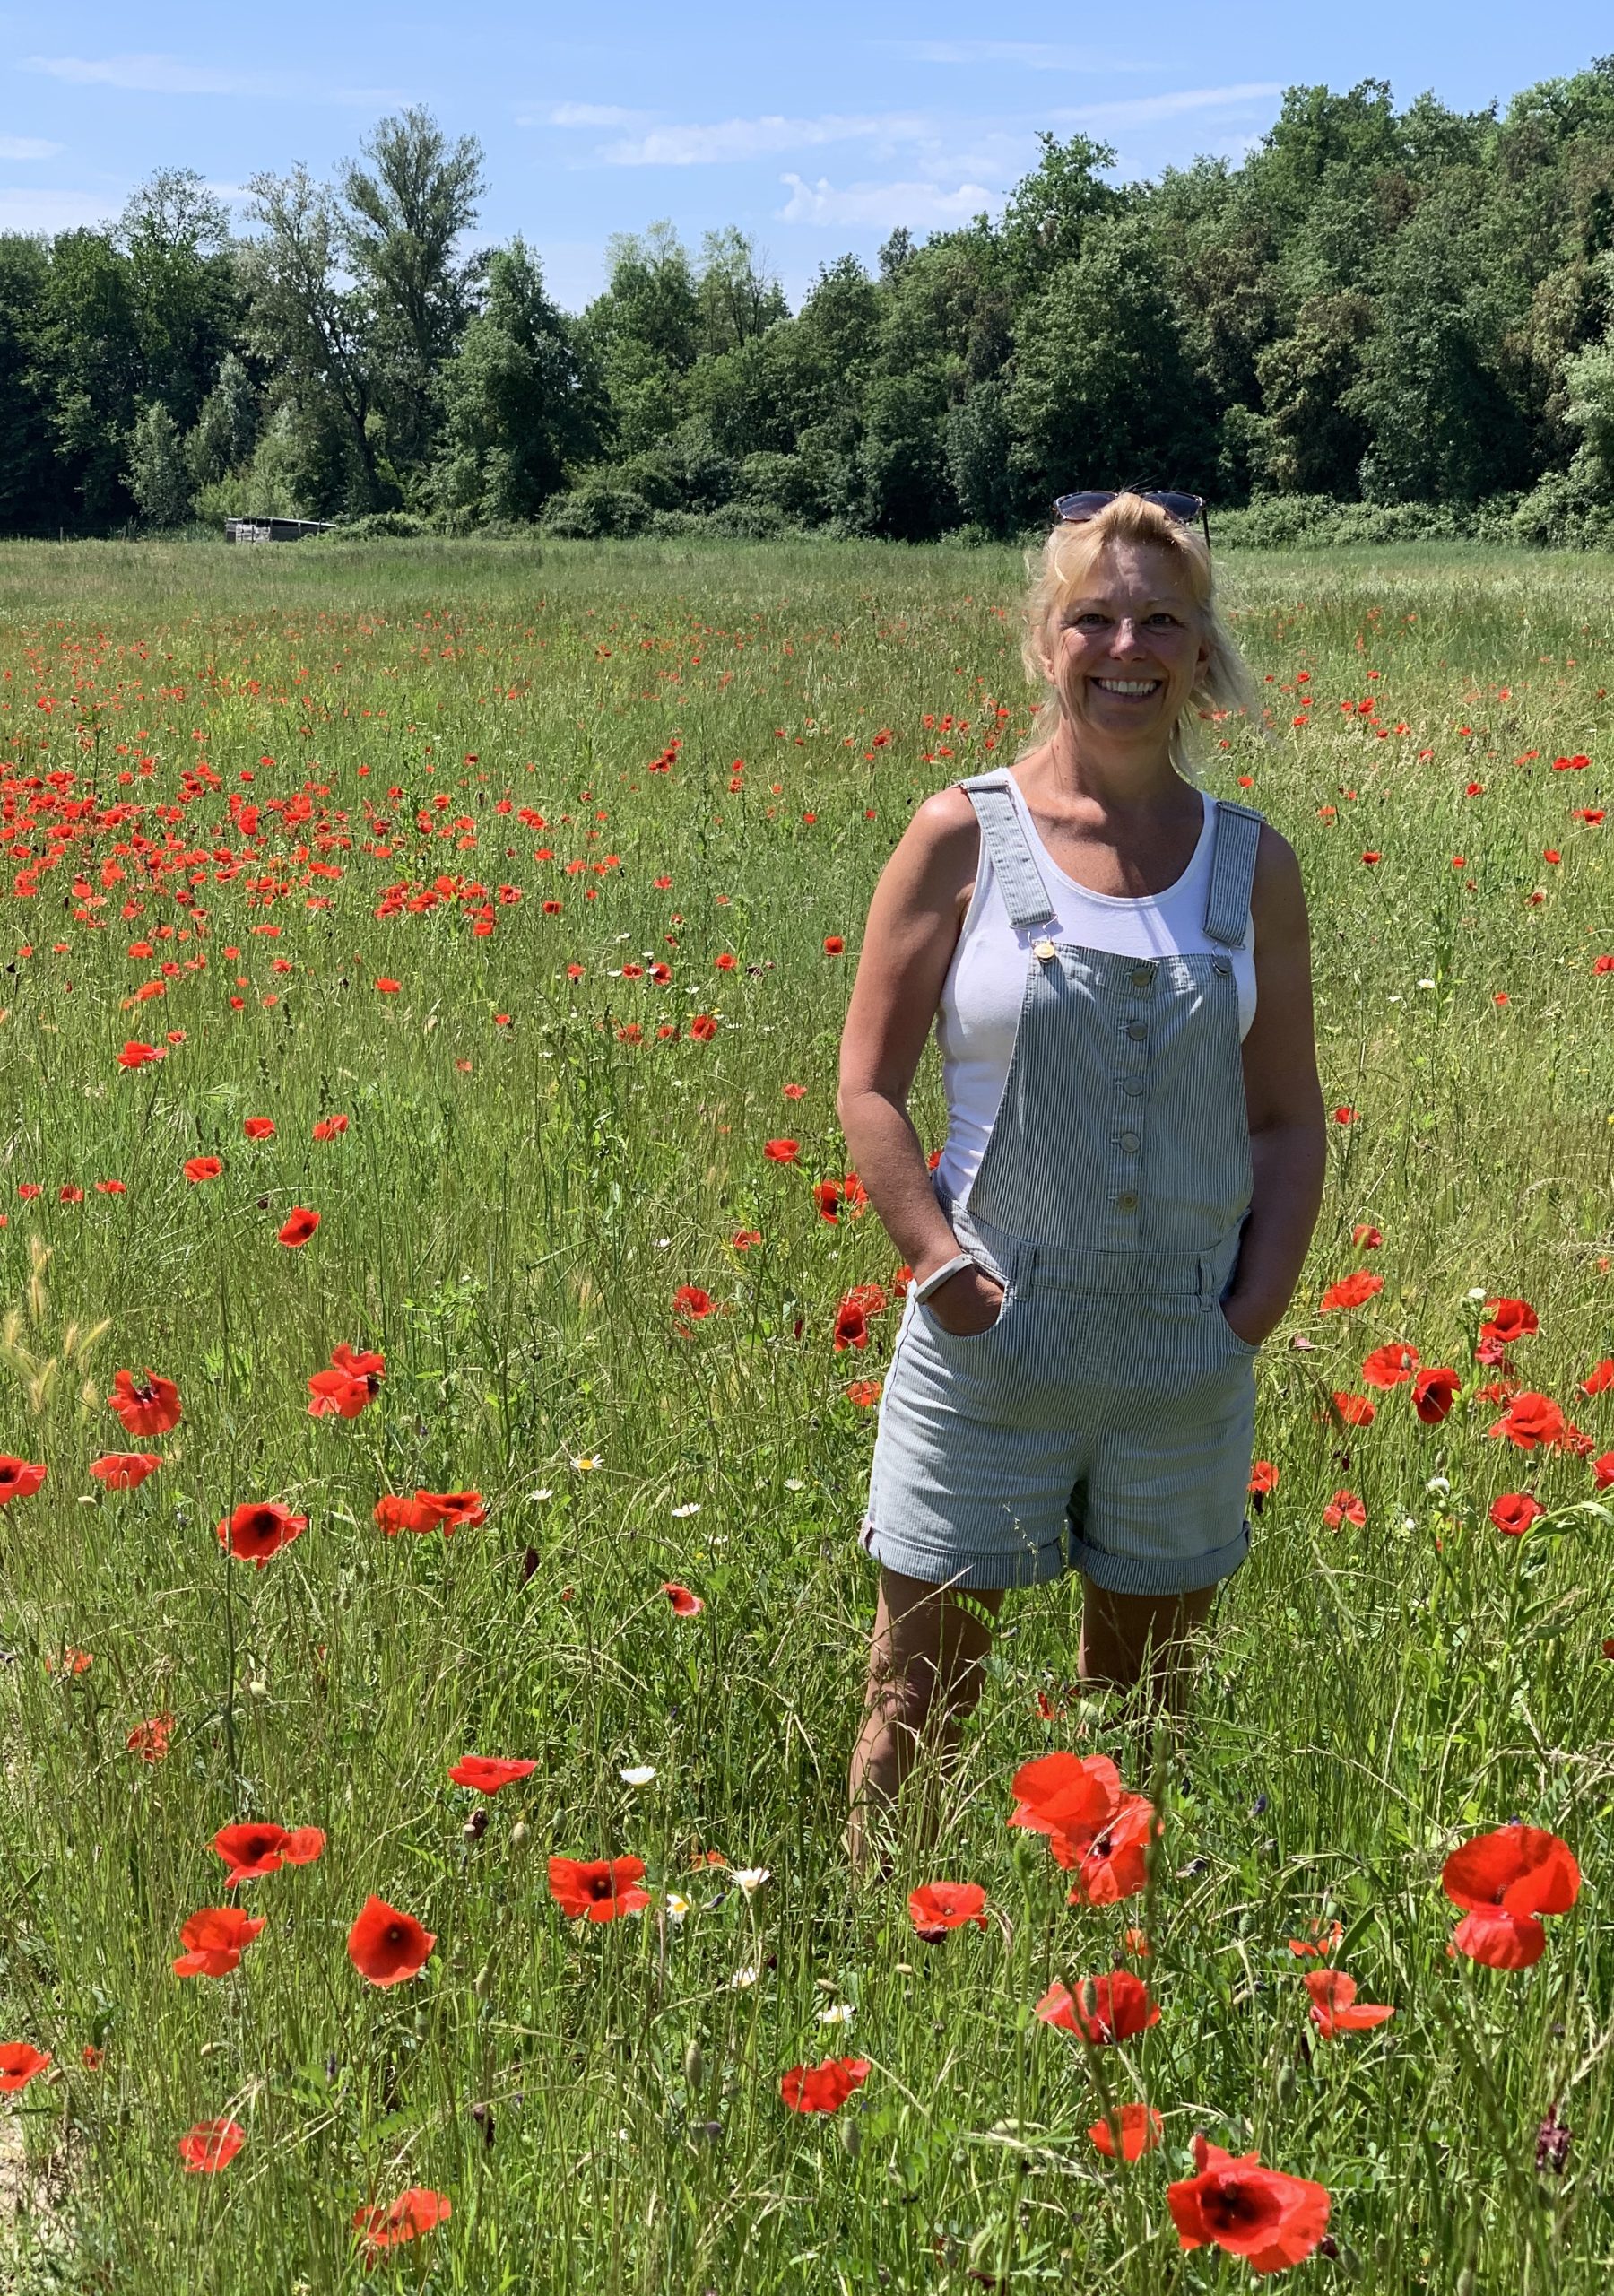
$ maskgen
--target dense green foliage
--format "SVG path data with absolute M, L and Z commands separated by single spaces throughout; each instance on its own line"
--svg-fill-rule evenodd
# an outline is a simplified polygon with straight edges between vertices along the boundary
M 334 185 L 293 172 L 254 178 L 250 236 L 237 242 L 195 176 L 171 171 L 142 188 L 116 229 L 0 240 L 0 532 L 106 531 L 135 517 L 156 528 L 234 510 L 334 517 L 398 512 L 453 529 L 534 519 L 574 537 L 678 528 L 697 518 L 756 536 L 794 524 L 915 541 L 959 527 L 1004 535 L 1038 519 L 1062 487 L 1148 482 L 1189 486 L 1228 508 L 1277 498 L 1437 509 L 1463 531 L 1583 542 L 1614 530 L 1614 58 L 1480 112 L 1456 113 L 1425 94 L 1398 113 L 1386 83 L 1289 89 L 1275 126 L 1241 163 L 1205 159 L 1147 183 L 1116 184 L 1106 146 L 1052 137 L 1002 214 L 924 240 L 894 231 L 873 277 L 851 256 L 827 265 L 794 315 L 739 230 L 708 233 L 696 258 L 668 223 L 612 242 L 607 287 L 577 318 L 558 310 L 524 241 L 469 260 L 459 251 L 484 187 L 475 139 L 449 143 L 422 110 L 386 120 Z
M 890 1886 L 852 1891 L 839 1839 L 874 1582 L 855 1536 L 895 1326 L 895 1255 L 875 1215 L 821 1217 L 813 1186 L 848 1169 L 834 1112 L 836 1049 L 871 887 L 915 803 L 945 779 L 1007 758 L 1028 712 L 1017 651 L 1018 552 L 646 543 L 6 547 L 0 554 L 0 747 L 9 844 L 0 1075 L 10 1113 L 0 1241 L 0 1449 L 48 1472 L 0 1492 L 0 2037 L 54 2060 L 0 2108 L 0 2283 L 22 2296 L 352 2296 L 360 2287 L 438 2296 L 950 2296 L 1073 2288 L 1107 2296 L 1604 2296 L 1614 2248 L 1610 2198 L 1614 1558 L 1590 1459 L 1496 1436 L 1497 1381 L 1545 1391 L 1610 1453 L 1614 1396 L 1579 1385 L 1614 1349 L 1608 726 L 1614 577 L 1602 560 L 1417 553 L 1236 561 L 1229 602 L 1271 721 L 1206 729 L 1213 785 L 1248 792 L 1297 847 L 1312 909 L 1329 1129 L 1328 1192 L 1301 1292 L 1258 1365 L 1258 1448 L 1277 1470 L 1248 1561 L 1220 1599 L 1183 1745 L 1152 1755 L 1122 1701 L 1074 1691 L 1075 1588 L 1012 1599 L 935 1847 L 911 1847 Z M 1007 1826 L 1016 1764 L 1054 1747 L 1113 1755 L 1167 1814 L 1151 1894 L 1081 1911 L 1041 1840 Z M 1210 2250 L 1181 2257 L 1164 2199 L 1196 2132 L 1328 2187 L 1335 2255 L 1271 2283 Z M 1536 1968 L 1506 1972 L 1448 1958 L 1447 1851 L 1514 1816 L 1561 1834 L 1586 1875 Z M 1158 2025 L 1092 2051 L 1035 2015 L 1044 1988 L 1108 1969 L 1141 1924 Z M 566 1919 L 547 1887 L 549 1855 L 643 1857 L 653 1905 L 603 1927 Z M 437 1936 L 423 1973 L 383 1993 L 359 1976 L 344 1941 L 371 1890 Z M 1338 1961 L 1392 2022 L 1324 2041 L 1291 1950 L 1341 1924 Z M 325 1831 L 322 1857 L 227 1891 L 214 1830 L 247 1818 Z M 266 1926 L 233 1973 L 177 1976 L 182 1924 L 233 1897 Z M 450 2219 L 364 2274 L 352 2218 L 420 2185 L 448 2197 Z M 1369 1351 L 1406 1342 L 1462 1387 L 1441 1424 L 1359 1375 Z M 213 1526 L 245 1500 L 288 1502 L 308 1526 L 261 1570 L 223 1556 Z M 380 1388 L 355 1419 L 310 1417 L 308 1381 L 342 1341 L 385 1356 Z M 785 2109 L 787 2068 L 855 2051 L 869 2079 L 833 2124 Z M 375 1504 L 416 1488 L 482 1492 L 484 1523 L 387 1537 Z M 1124 2172 L 1086 2135 L 1107 2095 L 1159 2109 L 1165 2146 Z M 989 1925 L 924 1944 L 905 1897 L 937 1877 L 982 1884 Z M 117 1370 L 176 1381 L 178 1425 L 136 1436 L 107 1406 Z M 1540 1320 L 1502 1365 L 1475 1361 L 1476 1292 L 1528 1299 Z M 176 2140 L 228 2115 L 245 2144 L 219 2174 L 187 2174 Z M 446 1775 L 469 1752 L 535 1764 L 490 1803 Z M 161 1460 L 138 1489 L 105 1489 L 91 1463 L 128 1447 Z M 888 1300 L 837 1352 L 837 1302 L 865 1283 Z M 1358 1269 L 1384 1286 L 1358 1309 L 1323 1311 L 1323 1286 Z M 1515 1538 L 1488 1511 L 1515 1491 L 1551 1510 Z M 915 1116 L 940 1144 L 939 1062 L 927 1053 Z M 306 1247 L 276 1241 L 294 1204 L 322 1214 Z

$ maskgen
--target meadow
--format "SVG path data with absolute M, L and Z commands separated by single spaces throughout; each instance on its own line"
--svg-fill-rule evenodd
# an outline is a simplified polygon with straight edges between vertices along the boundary
M 1193 2177 L 1194 2135 L 1327 2187 L 1328 2225 L 1294 2284 L 1462 2296 L 1602 2291 L 1614 2269 L 1614 1959 L 1601 1892 L 1614 1839 L 1614 881 L 1608 871 L 1614 562 L 1459 549 L 1227 558 L 1222 573 L 1268 718 L 1204 728 L 1207 778 L 1260 805 L 1298 848 L 1311 901 L 1331 1170 L 1311 1263 L 1260 1364 L 1254 1551 L 1221 1599 L 1180 1742 L 1075 1684 L 1076 1587 L 1012 1601 L 937 1836 L 881 1886 L 854 1887 L 840 1844 L 873 1582 L 855 1544 L 880 1380 L 901 1302 L 896 1257 L 850 1179 L 834 1110 L 836 1049 L 869 891 L 915 801 L 1012 754 L 1028 718 L 1011 550 L 496 544 L 277 549 L 99 544 L 0 549 L 0 752 L 5 755 L 0 1070 L 0 2284 L 22 2292 L 704 2291 L 1237 2290 L 1250 2269 L 1214 2244 L 1181 2251 L 1165 2187 Z M 1009 1823 L 1020 1766 L 1058 1750 L 1113 1759 L 1164 1819 L 1141 1894 L 1075 1907 L 1045 1840 Z M 1531 1968 L 1453 1955 L 1449 1854 L 1515 1819 L 1567 1842 L 1584 1879 Z M 1050 1992 L 1125 1966 L 1159 2021 L 1116 2042 L 1047 2022 Z M 1393 2017 L 1328 2035 L 1305 1980 L 1333 1966 Z M 920 1935 L 907 1894 L 941 1880 L 985 1889 L 984 1921 Z M 1105 2158 L 1089 2131 L 1126 2101 L 1157 2109 L 1161 2140 L 1132 2163 Z M 837 2111 L 792 2109 L 785 2075 L 841 2058 L 867 2067 Z M 576 1919 L 551 1857 L 629 1867 Z M 927 1064 L 915 1109 L 940 1148 L 939 1072 Z

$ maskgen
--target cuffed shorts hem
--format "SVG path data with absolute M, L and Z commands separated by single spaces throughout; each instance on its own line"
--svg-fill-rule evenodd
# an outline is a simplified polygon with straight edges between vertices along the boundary
M 1106 1592 L 1156 1597 L 1193 1593 L 1219 1584 L 1236 1572 L 1248 1556 L 1251 1526 L 1246 1517 L 1237 1535 L 1220 1548 L 1186 1556 L 1136 1558 L 1091 1546 L 1072 1533 L 1069 1541 L 1069 1565 Z
M 859 1541 L 863 1552 L 885 1569 L 935 1587 L 944 1586 L 968 1592 L 1005 1591 L 1045 1584 L 1060 1578 L 1069 1567 L 1063 1541 L 1054 1541 L 1041 1548 L 970 1554 L 943 1551 L 905 1542 L 899 1535 L 882 1533 L 866 1520 Z

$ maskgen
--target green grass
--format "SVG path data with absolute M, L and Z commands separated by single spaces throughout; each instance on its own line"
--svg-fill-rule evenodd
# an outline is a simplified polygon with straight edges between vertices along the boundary
M 0 1301 L 19 1310 L 0 1377 L 0 1447 L 49 1470 L 0 1528 L 0 2031 L 54 2052 L 52 2071 L 0 2106 L 1 2254 L 18 2289 L 308 2292 L 366 2285 L 352 2213 L 418 2183 L 448 2195 L 454 2215 L 368 2283 L 446 2291 L 1234 2290 L 1246 2270 L 1212 2249 L 1180 2259 L 1163 2196 L 1196 2131 L 1329 2186 L 1338 2256 L 1301 2267 L 1310 2284 L 1389 2292 L 1601 2292 L 1611 2271 L 1608 1852 L 1614 1840 L 1614 1565 L 1585 1460 L 1511 1449 L 1474 1390 L 1475 1290 L 1535 1304 L 1516 1372 L 1614 1449 L 1614 1405 L 1575 1386 L 1614 1345 L 1614 978 L 1608 824 L 1570 818 L 1609 801 L 1614 567 L 1463 550 L 1230 557 L 1225 577 L 1273 726 L 1211 730 L 1210 778 L 1250 793 L 1299 849 L 1312 905 L 1324 1086 L 1336 1123 L 1314 1258 L 1260 1369 L 1259 1448 L 1281 1475 L 1223 1602 L 1182 1752 L 1152 1777 L 1169 1826 L 1147 1918 L 1158 2027 L 1093 2057 L 1031 2013 L 1047 1984 L 1108 1968 L 1139 1906 L 1076 1913 L 1040 1841 L 1005 1828 L 1017 1761 L 1061 1744 L 1147 1764 L 1120 1709 L 1074 1692 L 1075 1591 L 1013 1601 L 937 1843 L 884 1891 L 851 1891 L 839 1843 L 872 1585 L 854 1544 L 874 1423 L 846 1390 L 883 1369 L 895 1307 L 862 1354 L 831 1345 L 838 1298 L 896 1268 L 876 1218 L 824 1223 L 809 1183 L 847 1170 L 833 1113 L 836 1048 L 868 893 L 914 803 L 941 781 L 1006 759 L 1025 718 L 1013 553 L 851 546 L 323 545 L 257 552 L 108 545 L 0 551 L 0 750 L 11 752 L 0 1032 Z M 1459 1839 L 1519 1815 L 1566 1837 L 1586 1880 L 1535 1970 L 1498 1975 L 1449 1958 L 1440 1863 Z M 268 1926 L 231 1977 L 176 1979 L 181 1923 L 224 1897 L 213 1832 L 247 1816 L 325 1829 L 325 1855 L 241 1892 Z M 574 1927 L 548 1899 L 546 1856 L 638 1855 L 691 1912 Z M 185 1415 L 139 1490 L 102 1494 L 88 1464 L 130 1443 L 102 1399 L 120 1366 L 177 1379 Z M 1349 1431 L 1326 1410 L 1373 1345 L 1404 1338 L 1464 1381 L 1452 1417 L 1425 1428 L 1400 1389 Z M 1292 1936 L 1339 1918 L 1342 1964 L 1397 2014 L 1379 2033 L 1312 2046 Z M 344 1937 L 372 1890 L 437 1934 L 423 1976 L 385 1993 L 358 1978 Z M 306 1382 L 343 1340 L 386 1353 L 380 1396 L 354 1422 L 310 1420 Z M 260 1571 L 222 1560 L 213 1526 L 239 1500 L 289 1500 L 309 1528 Z M 451 1538 L 382 1535 L 376 1499 L 417 1488 L 482 1492 L 487 1521 Z M 1167 2146 L 1123 2173 L 1088 2144 L 1104 2083 L 1166 2114 Z M 907 1888 L 937 1876 L 985 1883 L 994 1919 L 927 1949 L 907 1925 Z M 834 2121 L 785 2111 L 781 2071 L 855 2050 L 874 2069 Z M 444 874 L 487 887 L 493 932 L 456 900 L 377 919 L 384 889 Z M 219 2176 L 183 2175 L 176 2136 L 228 2112 L 247 2141 Z M 1367 1222 L 1384 1292 L 1356 1313 L 1316 1312 Z M 530 1757 L 534 1774 L 485 1805 L 445 1776 L 466 1752 Z M 1566 2171 L 1537 2175 L 1534 2132 L 1551 2104 L 1575 2132 Z M 1515 1489 L 1553 1511 L 1520 1541 L 1486 1518 Z M 230 791 L 260 808 L 255 857 L 235 874 Z M 165 1761 L 126 1751 L 135 1724 L 176 1717 Z M 696 1850 L 772 1871 L 751 1900 Z M 685 1283 L 718 1302 L 687 1336 L 671 1309 Z M 1366 1529 L 1323 1526 L 1338 1487 L 1366 1500 Z M 169 838 L 186 866 L 155 875 L 131 839 Z M 30 813 L 46 772 L 84 818 Z M 275 1241 L 296 1204 L 322 1215 L 300 1250 Z M 915 1107 L 939 1145 L 939 1077 L 927 1064 Z M 664 1579 L 706 1597 L 698 1619 L 671 1615 Z M 128 1038 L 165 1048 L 161 1065 L 118 1067 Z M 198 758 L 221 781 L 173 810 Z

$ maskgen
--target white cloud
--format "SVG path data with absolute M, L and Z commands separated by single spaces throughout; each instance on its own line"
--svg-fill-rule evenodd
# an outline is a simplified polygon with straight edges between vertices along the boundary
M 837 143 L 867 140 L 888 144 L 917 142 L 935 133 L 933 124 L 907 114 L 859 116 L 829 115 L 800 120 L 777 115 L 704 125 L 680 125 L 654 129 L 637 140 L 620 142 L 603 147 L 599 156 L 610 164 L 624 166 L 682 166 L 746 161 Z
M 566 101 L 519 117 L 518 124 L 525 126 L 542 124 L 558 126 L 604 128 L 628 126 L 643 121 L 647 116 L 619 106 Z
M 1145 125 L 1198 111 L 1245 106 L 1282 94 L 1282 83 L 1243 83 L 1219 88 L 1169 91 L 1152 96 L 1101 102 L 1072 108 L 1062 112 L 1061 118 L 1095 126 L 1129 126 Z
M 170 95 L 279 97 L 368 105 L 402 101 L 402 91 L 391 88 L 337 89 L 299 75 L 247 73 L 191 64 L 180 57 L 157 53 L 128 53 L 97 58 L 35 56 L 22 59 L 21 68 L 76 85 L 103 85 L 131 91 Z
M 788 202 L 775 213 L 782 222 L 829 226 L 942 227 L 968 222 L 976 214 L 994 208 L 1002 195 L 971 182 L 949 191 L 932 182 L 861 183 L 836 188 L 825 178 L 811 185 L 794 172 L 780 178 L 792 191 Z
M 80 228 L 92 228 L 110 222 L 122 205 L 121 199 L 110 199 L 106 195 L 66 190 L 0 188 L 0 231 L 50 234 Z
M 44 159 L 60 153 L 64 147 L 59 144 L 35 137 L 0 135 L 0 160 L 22 161 Z

